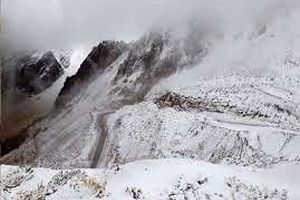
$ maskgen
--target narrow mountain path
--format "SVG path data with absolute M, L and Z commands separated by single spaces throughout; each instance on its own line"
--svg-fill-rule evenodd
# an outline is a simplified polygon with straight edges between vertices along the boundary
M 102 149 L 103 151 L 104 146 L 107 136 L 107 129 L 106 122 L 107 116 L 115 112 L 116 111 L 109 111 L 111 112 L 106 112 L 99 115 L 97 119 L 97 124 L 96 128 L 100 135 L 97 146 L 96 147 L 95 153 L 92 159 L 91 166 L 91 168 L 97 168 L 98 163 L 101 159 Z

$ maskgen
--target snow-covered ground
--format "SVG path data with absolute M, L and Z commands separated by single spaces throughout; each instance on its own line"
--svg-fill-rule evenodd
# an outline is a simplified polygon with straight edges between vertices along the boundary
M 116 200 L 145 199 L 153 200 L 162 199 L 187 200 L 204 199 L 220 200 L 231 199 L 247 200 L 252 199 L 270 199 L 274 200 L 293 199 L 300 199 L 300 193 L 298 189 L 300 182 L 299 166 L 293 165 L 288 165 L 280 166 L 275 169 L 257 169 L 211 164 L 204 162 L 185 159 L 164 159 L 162 160 L 146 160 L 130 163 L 123 165 L 112 165 L 107 169 L 54 170 L 39 168 L 24 168 L 4 166 L 1 167 L 1 187 L 3 199 L 85 199 L 112 199 Z

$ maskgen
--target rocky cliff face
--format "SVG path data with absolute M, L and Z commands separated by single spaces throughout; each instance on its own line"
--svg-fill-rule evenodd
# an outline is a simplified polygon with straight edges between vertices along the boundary
M 53 52 L 48 51 L 46 52 L 24 52 L 17 55 L 13 55 L 5 61 L 3 68 L 4 68 L 2 76 L 4 84 L 4 90 L 6 89 L 5 87 L 18 89 L 25 93 L 29 95 L 35 95 L 40 93 L 51 86 L 64 72 L 64 68 L 68 67 L 68 57 L 61 54 L 60 53 L 57 59 Z
M 30 95 L 34 95 L 39 93 L 50 87 L 64 72 L 64 67 L 59 64 L 53 53 L 49 51 L 43 54 L 42 54 L 40 58 L 36 57 L 24 57 L 20 59 L 20 64 L 18 65 L 15 77 L 16 77 L 16 84 L 17 88 L 26 93 Z
M 50 101 L 52 93 L 55 97 L 55 90 L 51 90 L 52 86 L 57 87 L 57 82 L 64 74 L 66 67 L 68 67 L 70 58 L 68 53 L 61 51 L 28 51 L 26 52 L 21 52 L 10 55 L 6 55 L 3 59 L 3 70 L 1 74 L 2 82 L 1 88 L 2 102 L 2 118 L 3 128 L 0 133 L 0 137 L 12 137 L 18 134 L 18 132 L 25 128 L 38 118 L 44 116 L 48 111 L 48 109 L 52 107 Z M 6 145 L 5 146 L 6 152 L 11 148 Z M 17 144 L 20 142 L 14 142 Z
M 65 107 L 74 98 L 87 88 L 89 84 L 111 64 L 123 53 L 128 49 L 128 45 L 126 43 L 122 42 L 108 41 L 104 41 L 94 48 L 83 62 L 80 67 L 77 73 L 71 77 L 67 78 L 61 91 L 60 92 L 55 104 L 57 108 L 61 107 Z
M 200 38 L 194 43 L 192 49 L 187 43 L 191 41 L 187 38 L 177 38 L 168 31 L 162 32 L 151 32 L 145 35 L 139 40 L 130 44 L 122 42 L 104 41 L 94 48 L 85 60 L 81 65 L 77 73 L 73 76 L 67 79 L 57 99 L 56 104 L 57 108 L 62 107 L 72 104 L 72 100 L 80 95 L 90 84 L 95 78 L 110 70 L 115 70 L 117 71 L 110 83 L 112 86 L 108 95 L 115 95 L 123 99 L 124 102 L 131 103 L 142 100 L 155 83 L 175 73 L 176 71 L 192 65 L 200 61 L 201 57 L 205 55 L 207 49 L 203 43 L 199 42 Z

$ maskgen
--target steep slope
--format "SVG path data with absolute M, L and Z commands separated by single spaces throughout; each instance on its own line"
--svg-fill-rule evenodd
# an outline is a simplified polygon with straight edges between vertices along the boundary
M 68 103 L 74 98 L 87 88 L 90 83 L 109 66 L 122 54 L 128 49 L 128 45 L 123 42 L 105 41 L 101 43 L 96 47 L 94 47 L 82 64 L 77 73 L 72 76 L 67 78 L 62 89 L 61 90 L 55 103 L 56 108 L 67 107 Z
M 51 116 L 27 130 L 29 137 L 25 143 L 17 150 L 3 157 L 1 162 L 13 164 L 30 163 L 40 166 L 63 167 L 88 167 L 92 165 L 93 161 L 99 158 L 93 158 L 97 151 L 98 141 L 105 139 L 104 134 L 99 127 L 99 123 L 106 114 L 114 111 L 125 104 L 131 104 L 142 101 L 147 92 L 160 80 L 173 74 L 178 70 L 186 67 L 190 67 L 191 63 L 198 62 L 205 55 L 206 47 L 202 42 L 197 42 L 198 47 L 193 49 L 184 49 L 187 38 L 177 38 L 168 32 L 154 32 L 147 34 L 139 40 L 131 44 L 127 45 L 121 42 L 103 42 L 93 49 L 76 74 L 72 77 L 67 79 L 56 101 L 56 108 Z
M 5 62 L 5 69 L 2 74 L 3 79 L 2 90 L 2 121 L 4 126 L 0 133 L 0 138 L 12 138 L 10 139 L 5 139 L 2 144 L 3 153 L 9 152 L 14 147 L 17 147 L 23 140 L 27 136 L 19 132 L 46 115 L 52 108 L 55 100 L 67 76 L 73 75 L 76 71 L 80 62 L 82 62 L 82 55 L 85 56 L 84 50 L 79 49 L 76 51 L 69 52 L 65 51 L 58 51 L 27 52 L 25 55 L 20 53 L 18 56 L 13 56 Z
M 43 113 L 42 108 L 38 106 L 38 101 L 33 100 L 43 92 L 49 90 L 57 80 L 63 76 L 65 69 L 56 58 L 54 54 L 50 51 L 40 52 L 22 52 L 4 57 L 3 62 L 3 69 L 1 74 L 2 78 L 1 94 L 2 102 L 2 115 L 3 129 L 1 130 L 0 137 L 13 137 L 22 129 L 29 125 L 35 119 L 30 117 L 36 114 L 32 114 L 40 112 Z M 35 103 L 30 103 L 30 101 L 35 102 Z M 33 105 L 36 103 L 37 106 Z

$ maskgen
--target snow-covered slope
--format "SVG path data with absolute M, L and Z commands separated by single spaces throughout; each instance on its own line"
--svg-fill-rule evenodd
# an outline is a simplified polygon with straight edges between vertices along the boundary
M 189 91 L 185 89 L 174 92 L 164 93 L 157 98 L 149 99 L 145 102 L 132 106 L 126 106 L 110 116 L 107 122 L 108 148 L 103 156 L 110 162 L 125 163 L 136 159 L 170 157 L 187 157 L 217 163 L 223 162 L 245 166 L 251 165 L 259 167 L 264 167 L 282 162 L 299 162 L 299 119 L 297 111 L 298 102 L 292 100 L 293 95 L 289 90 L 292 86 L 286 88 L 279 83 L 283 80 L 279 78 L 272 81 L 263 83 L 264 78 L 252 77 L 243 77 L 242 81 L 235 81 L 242 77 L 233 75 L 225 78 L 214 78 L 201 82 Z M 194 96 L 183 96 L 190 95 L 192 90 Z
M 146 199 L 153 200 L 160 199 L 179 200 L 183 199 L 192 200 L 209 199 L 214 200 L 237 199 L 241 200 L 258 199 L 275 200 L 298 199 L 300 198 L 298 187 L 300 183 L 298 174 L 299 166 L 287 165 L 277 167 L 279 168 L 266 170 L 260 169 L 252 170 L 245 168 L 211 164 L 204 162 L 179 159 L 165 159 L 161 160 L 147 160 L 135 162 L 124 165 L 113 165 L 106 169 L 56 170 L 37 168 L 25 168 L 2 166 L 1 180 L 2 180 L 0 188 L 4 199 L 54 199 L 84 199 L 88 200 L 93 199 L 127 200 L 136 199 Z

